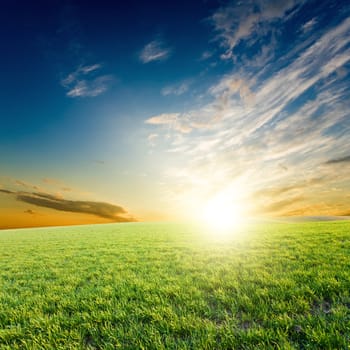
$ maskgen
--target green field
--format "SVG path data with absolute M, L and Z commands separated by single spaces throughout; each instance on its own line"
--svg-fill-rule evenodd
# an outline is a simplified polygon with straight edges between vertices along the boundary
M 0 349 L 269 349 L 350 349 L 350 222 L 341 221 L 324 223 L 282 223 L 258 224 L 246 227 L 240 235 L 222 240 L 211 237 L 195 227 L 177 224 L 150 224 L 134 223 L 0 231 Z

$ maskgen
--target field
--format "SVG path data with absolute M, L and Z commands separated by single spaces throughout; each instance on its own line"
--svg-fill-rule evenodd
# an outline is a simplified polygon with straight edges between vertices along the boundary
M 0 349 L 253 349 L 350 349 L 350 222 L 341 221 L 324 223 L 277 223 L 252 225 L 236 236 L 217 239 L 195 227 L 178 224 L 149 224 L 135 223 L 0 231 Z

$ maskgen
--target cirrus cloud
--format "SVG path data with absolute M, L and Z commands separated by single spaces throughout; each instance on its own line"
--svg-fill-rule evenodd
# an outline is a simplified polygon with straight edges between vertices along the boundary
M 160 40 L 154 40 L 149 43 L 145 45 L 141 52 L 139 56 L 140 61 L 145 64 L 150 62 L 157 61 L 161 61 L 165 60 L 169 58 L 171 53 L 171 49 L 168 47 L 166 47 L 164 43 Z
M 157 133 L 165 131 L 164 140 L 168 145 L 168 152 L 176 153 L 182 160 L 180 165 L 164 171 L 164 178 L 171 183 L 164 191 L 167 196 L 177 201 L 189 202 L 194 198 L 202 198 L 204 193 L 222 191 L 242 179 L 248 179 L 243 187 L 247 197 L 259 207 L 256 211 L 277 215 L 339 215 L 348 211 L 346 196 L 350 192 L 349 175 L 346 166 L 323 166 L 334 164 L 345 165 L 349 163 L 350 137 L 350 125 L 348 114 L 349 107 L 348 68 L 350 61 L 350 16 L 331 24 L 315 34 L 311 28 L 312 36 L 307 39 L 297 26 L 295 43 L 289 51 L 282 51 L 268 58 L 266 66 L 258 66 L 253 70 L 248 66 L 236 66 L 208 88 L 201 103 L 185 111 L 167 112 L 148 118 L 145 122 L 154 126 Z M 300 2 L 289 1 L 287 5 L 264 8 L 263 19 L 279 22 L 298 11 Z M 237 38 L 229 46 L 228 37 L 221 37 L 225 44 L 223 49 L 232 51 L 238 43 Z M 254 36 L 256 28 L 247 26 L 246 35 L 240 34 L 242 41 Z M 225 28 L 230 28 L 233 19 L 232 15 L 222 19 L 222 34 Z M 255 194 L 270 188 L 270 192 L 258 199 Z M 294 179 L 302 179 L 301 185 Z M 316 171 L 319 179 L 314 179 Z
M 92 65 L 80 66 L 74 71 L 61 80 L 61 84 L 67 91 L 66 95 L 71 98 L 80 97 L 95 97 L 107 91 L 113 79 L 113 75 L 97 75 L 97 71 L 102 68 L 101 64 L 94 64 Z
M 174 95 L 178 96 L 182 95 L 188 91 L 190 86 L 190 82 L 188 81 L 186 81 L 179 84 L 171 85 L 164 87 L 161 91 L 161 93 L 163 96 Z
M 242 2 L 229 4 L 220 8 L 214 13 L 210 19 L 217 34 L 217 38 L 220 42 L 222 46 L 226 48 L 226 52 L 220 56 L 224 59 L 232 58 L 234 48 L 243 40 L 252 39 L 253 35 L 258 36 L 262 33 L 267 33 L 261 28 L 268 26 L 270 22 L 287 18 L 286 13 L 304 2 L 301 0 L 289 0 L 281 1 L 275 0 L 271 1 L 257 0 L 249 0 Z

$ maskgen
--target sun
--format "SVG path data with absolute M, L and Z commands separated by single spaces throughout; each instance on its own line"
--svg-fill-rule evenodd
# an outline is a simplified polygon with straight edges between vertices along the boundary
M 201 211 L 201 219 L 202 223 L 206 225 L 210 229 L 218 233 L 227 232 L 232 231 L 239 228 L 245 220 L 244 209 L 245 206 L 243 202 L 239 200 L 232 195 L 224 192 L 217 194 L 208 200 L 204 205 Z

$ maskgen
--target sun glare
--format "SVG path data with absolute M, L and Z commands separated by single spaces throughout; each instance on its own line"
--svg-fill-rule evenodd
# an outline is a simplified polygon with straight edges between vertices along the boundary
M 203 224 L 217 235 L 229 234 L 235 231 L 243 224 L 244 220 L 244 203 L 235 198 L 231 195 L 224 193 L 219 193 L 207 201 L 204 206 L 201 213 L 201 220 Z

